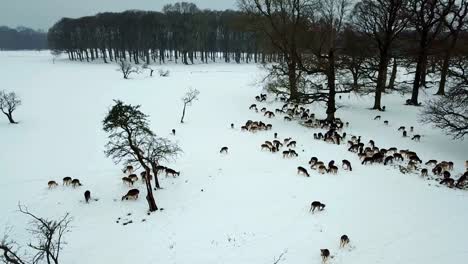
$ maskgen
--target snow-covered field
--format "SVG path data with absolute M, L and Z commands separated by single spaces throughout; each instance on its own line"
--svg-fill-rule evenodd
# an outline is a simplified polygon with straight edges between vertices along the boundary
M 395 166 L 372 165 L 363 167 L 355 154 L 347 151 L 346 144 L 338 146 L 315 140 L 311 135 L 318 129 L 308 129 L 295 122 L 284 122 L 281 115 L 271 119 L 248 109 L 261 90 L 256 83 L 264 73 L 255 65 L 218 64 L 186 66 L 182 65 L 164 65 L 172 73 L 166 78 L 134 75 L 132 80 L 123 80 L 115 65 L 75 63 L 62 59 L 53 64 L 49 52 L 0 52 L 0 89 L 16 91 L 24 102 L 14 115 L 21 124 L 9 125 L 3 115 L 0 120 L 0 233 L 12 226 L 10 234 L 25 246 L 30 238 L 25 228 L 29 219 L 17 211 L 17 203 L 27 205 L 31 211 L 45 217 L 58 217 L 69 211 L 74 218 L 72 232 L 66 235 L 67 244 L 61 256 L 63 263 L 132 263 L 251 264 L 272 263 L 281 253 L 286 252 L 279 263 L 321 263 L 320 248 L 328 248 L 333 256 L 329 263 L 340 264 L 385 263 L 464 263 L 468 257 L 466 242 L 468 235 L 468 192 L 441 186 L 436 182 L 423 179 L 418 174 L 402 174 Z M 147 205 L 143 195 L 138 201 L 120 201 L 121 197 L 129 188 L 121 183 L 121 165 L 116 165 L 102 153 L 107 139 L 100 123 L 115 98 L 129 103 L 142 105 L 142 111 L 150 115 L 151 127 L 158 135 L 167 137 L 179 143 L 184 152 L 176 161 L 166 165 L 181 171 L 180 178 L 160 178 L 163 189 L 155 192 L 157 204 L 165 210 L 146 215 Z M 417 108 L 402 105 L 404 99 L 398 95 L 385 95 L 383 101 L 387 108 L 379 122 L 372 119 L 378 113 L 366 109 L 372 105 L 372 98 L 351 96 L 338 100 L 342 106 L 336 115 L 351 124 L 345 130 L 348 135 L 361 135 L 365 143 L 372 138 L 379 147 L 415 150 L 424 162 L 430 159 L 453 161 L 456 165 L 452 174 L 456 180 L 464 170 L 464 162 L 468 157 L 468 141 L 453 141 L 438 130 L 417 123 Z M 272 140 L 274 131 L 282 138 L 291 137 L 297 141 L 298 158 L 283 159 L 279 153 L 273 154 L 259 149 L 264 140 Z M 322 175 L 309 169 L 311 178 L 297 175 L 297 166 L 305 166 L 313 155 L 326 162 L 333 159 L 340 165 L 338 175 Z M 181 97 L 190 86 L 201 91 L 200 99 L 188 109 L 185 124 L 179 124 L 182 107 Z M 273 124 L 273 130 L 255 133 L 241 132 L 240 128 L 249 118 Z M 60 183 L 65 175 L 80 179 L 84 186 L 75 189 L 61 186 L 49 191 L 46 184 L 51 179 Z M 397 128 L 402 125 L 415 127 L 415 132 L 423 136 L 420 143 L 402 137 Z M 318 199 L 327 205 L 324 211 L 313 214 L 309 213 L 310 202 Z M 281 105 L 270 96 L 267 103 L 256 103 L 273 111 Z M 339 237 L 346 233 L 351 239 L 350 247 L 339 249 Z M 353 165 L 352 173 L 341 169 L 341 159 L 349 159 Z M 97 200 L 85 205 L 83 194 L 88 189 Z M 320 118 L 325 112 L 321 106 L 310 106 L 311 110 Z M 221 146 L 229 146 L 229 155 L 219 155 Z M 115 221 L 119 218 L 134 222 L 125 226 Z M 169 135 L 172 128 L 178 130 L 175 136 Z M 144 190 L 143 183 L 137 183 L 140 190 Z M 388 120 L 391 125 L 385 126 L 382 120 Z

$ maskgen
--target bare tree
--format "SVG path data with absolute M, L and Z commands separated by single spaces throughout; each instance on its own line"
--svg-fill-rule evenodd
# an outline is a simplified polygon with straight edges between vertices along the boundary
M 393 42 L 397 37 L 407 26 L 409 19 L 408 12 L 409 4 L 409 0 L 364 0 L 356 4 L 352 16 L 353 22 L 360 31 L 368 35 L 374 42 L 378 50 L 379 58 L 377 69 L 378 69 L 375 91 L 375 97 L 373 109 L 382 110 L 381 103 L 381 98 L 385 88 L 388 64 L 391 57 L 391 50 Z
M 184 103 L 182 116 L 180 122 L 183 123 L 184 123 L 184 119 L 186 110 L 186 107 L 191 105 L 194 102 L 192 101 L 198 100 L 199 93 L 200 93 L 197 89 L 191 88 L 189 90 L 182 98 L 183 103 Z
M 144 158 L 151 166 L 155 179 L 155 186 L 158 190 L 161 188 L 158 177 L 157 172 L 159 171 L 155 168 L 160 164 L 161 161 L 168 161 L 178 156 L 182 151 L 179 146 L 168 139 L 160 137 L 153 136 L 148 138 L 144 141 L 142 145 L 142 149 L 145 154 Z M 149 179 L 149 177 L 146 178 Z
M 18 254 L 18 249 L 16 243 L 8 238 L 6 233 L 0 244 L 0 250 L 3 250 L 3 254 L 0 258 L 4 263 L 21 264 L 36 264 L 44 261 L 48 264 L 58 264 L 59 260 L 60 252 L 65 244 L 66 244 L 63 238 L 66 233 L 70 232 L 70 224 L 72 219 L 68 213 L 59 219 L 57 220 L 51 220 L 39 217 L 29 211 L 27 207 L 19 205 L 19 211 L 24 214 L 32 218 L 30 225 L 29 232 L 37 239 L 36 243 L 29 243 L 28 246 L 36 252 L 29 261 L 25 257 Z
M 138 68 L 134 66 L 129 62 L 125 60 L 120 60 L 118 63 L 119 68 L 118 71 L 122 72 L 123 76 L 124 79 L 128 79 L 129 75 L 133 73 L 138 73 L 140 72 Z
M 106 145 L 106 155 L 114 160 L 115 164 L 123 162 L 128 165 L 135 161 L 144 169 L 148 178 L 150 174 L 150 168 L 146 163 L 144 151 L 142 149 L 145 141 L 149 138 L 153 138 L 154 134 L 149 127 L 147 119 L 148 116 L 139 110 L 140 106 L 128 105 L 119 100 L 115 100 L 115 105 L 109 111 L 103 122 L 103 130 L 109 134 L 109 141 Z M 146 198 L 150 212 L 158 210 L 154 197 L 151 185 L 151 181 L 147 180 L 146 183 L 147 194 Z
M 460 35 L 463 31 L 467 29 L 468 9 L 468 0 L 461 0 L 459 3 L 454 5 L 453 9 L 446 17 L 444 22 L 448 31 L 447 40 L 448 44 L 445 48 L 440 76 L 439 88 L 436 94 L 439 95 L 445 95 L 445 86 L 446 84 L 450 61 Z
M 467 58 L 466 57 L 460 59 L 452 65 L 452 69 L 450 69 L 449 73 L 458 83 L 448 91 L 446 96 L 441 97 L 431 100 L 425 107 L 421 113 L 420 120 L 425 123 L 430 123 L 444 131 L 455 139 L 463 139 L 466 134 L 468 134 L 468 73 L 465 72 L 468 67 Z
M 8 93 L 4 91 L 0 91 L 0 109 L 3 113 L 8 119 L 11 124 L 15 124 L 18 123 L 14 120 L 12 115 L 16 108 L 21 105 L 21 101 L 15 92 L 10 92 Z
M 425 85 L 425 83 L 427 72 L 427 59 L 429 51 L 434 41 L 438 36 L 443 28 L 446 17 L 450 12 L 455 4 L 455 0 L 410 0 L 412 18 L 411 22 L 417 32 L 419 39 L 416 61 L 416 67 L 412 90 L 411 99 L 407 100 L 408 103 L 412 105 L 419 105 L 418 98 L 420 87 Z

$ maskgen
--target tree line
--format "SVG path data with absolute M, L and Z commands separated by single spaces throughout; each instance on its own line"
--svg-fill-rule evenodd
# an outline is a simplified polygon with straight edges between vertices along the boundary
M 10 28 L 6 26 L 0 26 L 0 50 L 40 50 L 47 49 L 48 45 L 47 37 L 47 33 L 42 31 L 36 31 L 32 29 L 24 27 Z
M 130 60 L 137 64 L 141 62 L 149 63 L 154 62 L 164 63 L 168 60 L 190 64 L 197 60 L 207 63 L 221 60 L 227 62 L 271 62 L 274 56 L 261 32 L 252 31 L 246 23 L 248 15 L 244 12 L 229 10 L 222 11 L 200 10 L 195 4 L 183 2 L 164 6 L 162 12 L 131 10 L 119 13 L 108 12 L 76 19 L 64 18 L 57 22 L 48 32 L 49 48 L 66 52 L 71 60 L 90 61 L 101 57 L 105 62 L 117 60 Z

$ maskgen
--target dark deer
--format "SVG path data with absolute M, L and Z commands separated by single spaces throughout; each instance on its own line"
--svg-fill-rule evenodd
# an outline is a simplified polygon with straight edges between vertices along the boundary
M 420 141 L 421 136 L 419 135 L 414 135 L 412 138 L 412 140 L 416 141 Z
M 440 180 L 440 184 L 445 184 L 450 187 L 452 187 L 454 184 L 454 179 L 450 178 L 444 178 L 441 182 Z
M 425 165 L 432 166 L 438 165 L 437 164 L 437 160 L 430 160 L 426 162 Z
M 126 168 L 122 171 L 127 174 L 132 174 L 134 170 L 133 166 L 129 165 L 130 166 L 126 166 Z
M 310 177 L 310 176 L 306 169 L 300 166 L 298 167 L 297 168 L 297 174 L 302 174 L 308 177 Z
M 346 235 L 342 235 L 340 241 L 340 247 L 345 247 L 348 243 L 349 245 L 350 240 L 348 236 Z
M 389 123 L 388 119 L 387 121 L 386 119 L 384 122 L 384 125 L 388 125 Z
M 125 200 L 134 199 L 134 200 L 138 199 L 139 191 L 138 189 L 132 189 L 128 191 L 126 195 L 122 196 L 122 201 Z
M 84 192 L 84 195 L 86 203 L 88 203 L 91 198 L 91 194 L 89 190 L 88 190 Z
M 122 179 L 123 183 L 125 183 L 129 185 L 129 186 L 133 186 L 133 181 L 128 177 L 123 177 Z
M 352 167 L 350 162 L 347 160 L 342 160 L 342 167 L 346 170 L 348 170 L 352 171 Z
M 127 177 L 133 182 L 137 182 L 138 181 L 138 177 L 136 174 L 132 174 Z
M 78 186 L 82 186 L 82 184 L 81 184 L 79 179 L 73 179 L 71 183 L 74 188 Z
M 288 148 L 295 147 L 296 147 L 296 141 L 290 141 L 287 145 Z
M 404 131 L 405 130 L 405 126 L 400 126 L 398 129 L 398 131 Z
M 178 172 L 170 168 L 166 168 L 165 173 L 166 171 L 166 176 L 171 175 L 175 178 L 176 176 L 180 176 L 180 172 Z
M 172 135 L 175 135 L 176 134 L 176 130 L 174 129 L 172 129 Z
M 392 156 L 387 156 L 384 161 L 384 165 L 386 165 L 390 163 L 394 164 L 393 163 L 394 157 Z
M 382 118 L 380 117 L 382 116 L 378 115 L 374 117 L 374 120 L 379 120 Z
M 330 251 L 327 249 L 320 249 L 321 253 L 322 261 L 324 263 L 327 261 L 330 256 Z
M 220 151 L 221 155 L 223 153 L 227 154 L 228 152 L 228 147 L 222 147 Z
M 67 186 L 71 184 L 72 180 L 72 178 L 70 177 L 64 177 L 63 180 L 63 185 L 67 185 Z
M 325 206 L 325 204 L 320 203 L 322 202 L 317 201 L 313 201 L 311 204 L 311 207 L 309 211 L 310 212 L 314 213 L 314 212 L 317 207 L 319 212 L 320 211 L 324 210 Z
M 58 186 L 57 182 L 56 182 L 52 180 L 48 182 L 48 187 L 49 189 L 54 188 Z
M 428 170 L 425 168 L 421 170 L 421 176 L 423 177 L 428 176 Z

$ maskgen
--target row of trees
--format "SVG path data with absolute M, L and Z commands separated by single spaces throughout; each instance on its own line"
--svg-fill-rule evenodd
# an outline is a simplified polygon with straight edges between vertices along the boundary
M 38 50 L 47 49 L 48 45 L 47 38 L 47 33 L 42 31 L 36 31 L 32 29 L 24 27 L 11 28 L 4 26 L 0 26 L 0 50 Z
M 59 21 L 49 30 L 48 37 L 50 48 L 66 52 L 71 60 L 93 60 L 101 57 L 105 62 L 123 59 L 133 61 L 137 64 L 143 60 L 148 64 L 155 61 L 163 63 L 167 60 L 181 61 L 186 64 L 199 60 L 206 63 L 220 59 L 227 62 L 234 61 L 256 62 L 272 60 L 272 55 L 266 54 L 269 44 L 262 41 L 262 33 L 251 31 L 246 23 L 248 15 L 244 12 L 228 10 L 223 11 L 201 10 L 193 3 L 182 2 L 165 6 L 161 12 L 132 10 L 119 13 L 112 13 L 108 12 L 76 19 L 64 18 Z

